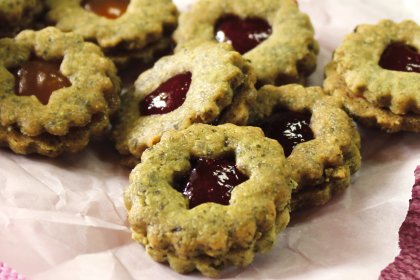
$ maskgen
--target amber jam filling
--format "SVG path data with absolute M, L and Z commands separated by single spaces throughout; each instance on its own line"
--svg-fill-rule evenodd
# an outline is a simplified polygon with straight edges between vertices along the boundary
M 15 94 L 19 96 L 27 96 L 34 95 L 44 105 L 48 104 L 50 97 L 54 91 L 63 88 L 72 86 L 70 82 L 60 71 L 61 61 L 47 61 L 33 56 L 29 61 L 24 62 L 20 67 L 11 70 L 15 77 Z
M 282 145 L 286 157 L 290 155 L 295 147 L 300 143 L 306 142 L 315 138 L 310 127 L 310 123 L 311 115 L 288 111 L 279 111 L 271 116 L 265 120 L 259 125 L 265 133 L 265 136 L 276 140 Z
M 115 19 L 121 16 L 125 13 L 130 2 L 130 0 L 83 0 L 80 5 L 86 10 L 94 13 L 100 16 L 105 17 L 109 19 Z
M 171 78 L 163 83 L 157 88 L 149 94 L 140 102 L 139 107 L 140 112 L 142 115 L 146 115 L 165 114 L 175 110 L 183 104 L 186 98 L 187 93 L 190 87 L 192 75 L 191 71 L 186 73 L 179 74 Z
M 394 42 L 387 46 L 382 54 L 380 59 L 379 64 L 382 68 L 389 70 L 408 72 L 413 72 L 420 73 L 420 55 L 417 49 L 411 46 L 405 44 L 401 42 Z
M 232 190 L 238 185 L 248 180 L 248 177 L 239 170 L 236 166 L 235 159 L 232 157 L 227 157 L 218 159 L 204 158 L 200 158 L 192 160 L 191 165 L 192 169 L 188 174 L 177 182 L 178 189 L 189 201 L 189 207 L 190 209 L 204 203 L 212 202 L 224 205 L 229 205 Z
M 262 42 L 268 38 L 269 38 L 272 33 L 272 29 L 270 25 L 265 20 L 258 18 L 250 18 L 242 19 L 234 15 L 228 15 L 228 16 L 221 18 L 217 23 L 215 27 L 215 37 L 218 42 L 227 42 L 231 44 L 235 50 L 242 54 L 243 54 L 251 50 L 257 46 Z

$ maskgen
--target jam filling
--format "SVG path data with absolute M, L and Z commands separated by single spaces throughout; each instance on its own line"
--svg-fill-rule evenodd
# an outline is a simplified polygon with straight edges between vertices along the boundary
M 413 72 L 420 73 L 420 55 L 416 48 L 405 44 L 401 42 L 396 42 L 387 46 L 387 47 L 382 54 L 380 59 L 379 64 L 382 68 L 389 70 L 408 72 Z
M 105 17 L 109 19 L 115 19 L 121 16 L 125 13 L 130 2 L 130 0 L 85 0 L 80 4 L 86 11 L 92 12 L 100 16 Z
M 296 145 L 314 139 L 313 133 L 310 127 L 310 123 L 311 115 L 288 111 L 283 112 L 279 112 L 274 114 L 270 117 L 263 121 L 260 125 L 266 136 L 267 137 L 277 140 L 282 146 L 286 157 L 291 154 Z
M 252 18 L 242 19 L 238 17 L 233 15 L 229 15 L 220 19 L 215 27 L 215 37 L 218 42 L 227 42 L 231 44 L 235 50 L 242 54 L 243 54 L 251 50 L 257 46 L 262 42 L 268 38 L 269 38 L 272 33 L 272 29 L 270 25 L 264 20 L 259 18 Z
M 163 83 L 157 88 L 149 94 L 140 102 L 139 107 L 140 112 L 142 115 L 146 115 L 165 114 L 175 110 L 183 104 L 186 98 L 186 95 L 190 87 L 192 75 L 191 71 L 186 73 L 179 74 L 171 78 Z
M 72 86 L 70 82 L 60 71 L 61 61 L 46 61 L 39 58 L 33 58 L 24 63 L 18 68 L 11 70 L 15 77 L 15 94 L 19 96 L 27 96 L 34 95 L 44 105 L 48 104 L 50 97 L 54 91 L 63 88 Z
M 178 190 L 189 199 L 189 208 L 191 209 L 201 204 L 205 203 L 212 202 L 224 205 L 229 205 L 232 190 L 238 185 L 248 180 L 247 176 L 237 169 L 234 158 L 227 158 L 216 159 L 204 158 L 199 158 L 192 161 L 192 170 L 188 175 L 180 180 Z

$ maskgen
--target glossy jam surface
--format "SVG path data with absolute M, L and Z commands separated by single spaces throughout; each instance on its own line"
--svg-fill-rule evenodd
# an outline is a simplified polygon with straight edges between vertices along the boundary
M 186 177 L 180 180 L 179 184 L 179 189 L 189 200 L 189 209 L 193 208 L 203 203 L 212 202 L 224 205 L 229 205 L 232 190 L 238 185 L 249 179 L 247 176 L 237 169 L 234 158 L 211 159 L 209 158 L 199 158 L 192 161 L 192 170 Z
M 413 47 L 400 42 L 396 42 L 387 46 L 387 47 L 382 54 L 380 59 L 379 64 L 382 68 L 395 71 L 412 72 L 420 73 L 420 55 L 417 49 Z
M 92 12 L 100 16 L 105 17 L 109 19 L 115 19 L 121 16 L 125 13 L 130 2 L 129 0 L 83 0 L 81 6 L 86 10 Z
M 221 18 L 218 22 L 215 27 L 215 37 L 218 42 L 227 42 L 231 44 L 235 50 L 242 54 L 243 54 L 251 50 L 257 46 L 262 42 L 268 38 L 269 38 L 272 33 L 272 29 L 270 25 L 264 20 L 259 18 L 252 18 L 242 19 L 238 17 L 233 15 L 229 15 L 229 16 Z
M 71 86 L 70 81 L 60 71 L 60 66 L 61 62 L 51 61 L 46 61 L 38 58 L 34 58 L 26 62 L 19 68 L 10 71 L 14 74 L 16 79 L 15 86 L 15 94 L 21 96 L 27 96 L 34 95 L 44 105 L 48 104 L 51 94 L 55 91 L 59 89 Z
M 157 88 L 152 92 L 145 97 L 140 103 L 139 108 L 142 115 L 146 115 L 165 114 L 175 110 L 183 104 L 186 98 L 186 95 L 190 87 L 192 75 L 192 73 L 188 72 L 186 73 L 180 74 L 173 77 L 163 83 Z
M 290 155 L 297 144 L 305 142 L 314 139 L 313 133 L 310 127 L 310 123 L 311 115 L 299 113 L 288 111 L 280 112 L 274 114 L 269 118 L 262 122 L 260 125 L 264 132 L 267 137 L 277 140 L 283 147 L 286 157 Z

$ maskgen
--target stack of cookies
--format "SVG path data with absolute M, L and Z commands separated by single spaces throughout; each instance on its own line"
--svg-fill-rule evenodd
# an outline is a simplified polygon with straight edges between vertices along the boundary
M 336 50 L 332 61 L 326 68 L 326 78 L 324 86 L 329 93 L 341 99 L 346 109 L 354 118 L 365 125 L 379 127 L 389 132 L 407 131 L 420 132 L 420 45 L 419 41 L 420 35 L 420 28 L 414 21 L 404 21 L 400 23 L 396 23 L 389 20 L 384 20 L 375 25 L 361 25 L 356 28 L 354 33 L 347 36 L 341 46 Z
M 172 46 L 171 35 L 177 24 L 177 17 L 178 13 L 175 5 L 169 0 L 74 0 L 46 0 L 47 10 L 46 19 L 48 24 L 52 24 L 64 32 L 73 32 L 82 36 L 85 40 L 93 42 L 99 45 L 107 56 L 111 58 L 121 68 L 131 60 L 138 60 L 139 65 L 153 62 L 157 55 L 167 52 Z
M 291 212 L 325 204 L 334 196 L 343 192 L 350 184 L 351 176 L 361 167 L 360 137 L 355 124 L 347 113 L 364 124 L 377 125 L 390 132 L 404 130 L 420 132 L 419 26 L 409 21 L 398 24 L 388 21 L 358 27 L 335 52 L 333 60 L 327 67 L 324 87 L 303 87 L 305 80 L 315 69 L 319 49 L 309 17 L 300 12 L 295 0 L 230 1 L 218 0 L 199 0 L 179 17 L 175 5 L 169 0 L 46 0 L 45 25 L 55 25 L 38 31 L 23 31 L 14 38 L 0 38 L 0 146 L 6 146 L 21 154 L 37 153 L 51 157 L 82 150 L 93 136 L 110 135 L 126 166 L 134 167 L 124 198 L 133 238 L 144 246 L 152 258 L 160 262 L 168 262 L 175 271 L 185 273 L 197 270 L 207 276 L 216 277 L 226 265 L 244 266 L 251 263 L 256 252 L 265 252 L 273 246 L 277 235 L 288 225 Z M 21 15 L 28 14 L 34 19 L 39 12 L 35 0 L 14 1 L 12 11 L 0 6 L 1 19 L 11 26 L 15 17 L 13 32 L 30 24 Z M 139 73 L 170 48 L 174 54 L 160 58 L 152 67 L 136 77 L 135 83 L 122 92 L 120 85 L 123 71 L 133 60 Z
M 87 145 L 91 137 L 104 135 L 108 131 L 111 117 L 119 108 L 120 100 L 119 96 L 120 84 L 116 69 L 112 61 L 105 57 L 100 48 L 92 43 L 84 42 L 82 37 L 73 33 L 64 33 L 53 27 L 49 27 L 40 31 L 26 30 L 17 35 L 14 39 L 8 38 L 0 39 L 0 146 L 9 146 L 15 153 L 25 154 L 36 153 L 50 157 L 54 157 L 66 152 L 79 152 Z M 87 65 L 85 61 L 96 61 Z

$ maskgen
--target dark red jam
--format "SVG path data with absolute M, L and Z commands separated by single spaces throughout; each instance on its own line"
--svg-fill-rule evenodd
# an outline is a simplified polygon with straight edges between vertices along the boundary
M 401 42 L 396 42 L 387 46 L 387 47 L 382 54 L 380 59 L 379 64 L 382 68 L 389 70 L 408 72 L 413 72 L 420 73 L 420 55 L 417 49 L 411 46 L 405 44 Z
M 109 19 L 115 19 L 121 16 L 125 13 L 130 2 L 130 0 L 85 0 L 81 2 L 81 6 L 86 10 Z
M 260 125 L 266 136 L 267 137 L 277 140 L 282 146 L 286 157 L 291 154 L 296 145 L 314 139 L 313 133 L 310 127 L 310 123 L 311 115 L 288 111 L 280 112 L 274 114 L 270 117 L 263 121 Z
M 238 185 L 248 180 L 247 176 L 237 169 L 234 158 L 211 159 L 209 158 L 199 158 L 192 161 L 192 170 L 188 175 L 179 182 L 179 191 L 183 193 L 189 200 L 189 208 L 191 209 L 203 203 L 212 202 L 224 205 L 229 205 L 232 190 Z
M 264 20 L 259 18 L 252 18 L 242 19 L 238 17 L 233 15 L 229 15 L 220 19 L 215 27 L 215 37 L 218 42 L 227 42 L 231 44 L 235 50 L 242 54 L 243 54 L 251 50 L 268 38 L 269 38 L 272 33 L 272 29 L 270 25 Z
M 32 58 L 32 59 L 24 63 L 18 68 L 11 70 L 15 77 L 15 93 L 19 96 L 27 96 L 34 95 L 44 105 L 48 104 L 51 94 L 55 91 L 59 89 L 72 86 L 70 82 L 60 71 L 60 61 L 46 61 L 39 58 Z
M 142 115 L 146 115 L 165 114 L 175 110 L 183 104 L 186 98 L 186 95 L 190 87 L 192 75 L 191 71 L 186 73 L 177 75 L 171 78 L 163 83 L 157 88 L 152 92 L 145 97 L 140 103 L 139 108 Z

